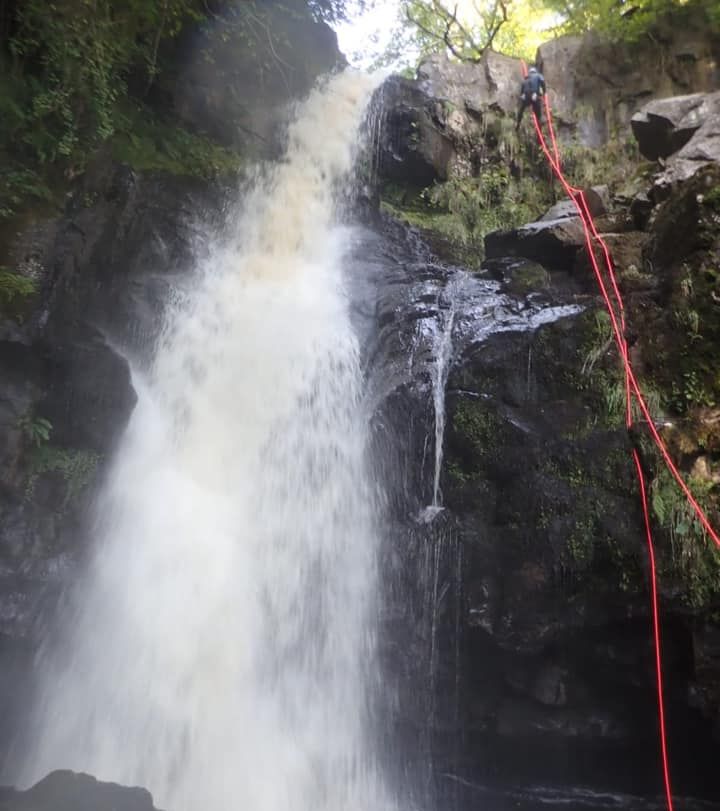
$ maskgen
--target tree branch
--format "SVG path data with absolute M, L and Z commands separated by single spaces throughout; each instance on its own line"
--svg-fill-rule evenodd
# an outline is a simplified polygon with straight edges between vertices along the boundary
M 431 39 L 442 43 L 452 55 L 461 61 L 476 64 L 480 62 L 487 49 L 491 47 L 494 40 L 503 24 L 507 22 L 508 16 L 506 0 L 496 0 L 491 13 L 483 22 L 487 30 L 484 43 L 478 43 L 473 34 L 462 24 L 457 15 L 457 3 L 452 11 L 445 6 L 440 0 L 430 0 L 433 12 L 444 27 L 444 31 L 433 30 L 412 15 L 409 7 L 405 8 L 406 18 L 423 33 Z M 460 38 L 460 46 L 456 43 Z M 475 54 L 470 56 L 468 52 Z

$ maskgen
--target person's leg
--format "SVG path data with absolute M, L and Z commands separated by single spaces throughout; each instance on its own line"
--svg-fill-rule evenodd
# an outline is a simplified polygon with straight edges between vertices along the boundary
M 542 97 L 538 95 L 536 99 L 533 102 L 533 111 L 537 118 L 539 124 L 542 118 Z
M 516 121 L 516 126 L 515 128 L 517 132 L 519 130 L 524 111 L 524 110 L 527 105 L 524 97 L 519 103 Z

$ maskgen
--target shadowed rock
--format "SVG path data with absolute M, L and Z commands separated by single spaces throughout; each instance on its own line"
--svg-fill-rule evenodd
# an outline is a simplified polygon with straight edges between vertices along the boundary
M 668 157 L 682 148 L 693 136 L 701 126 L 709 111 L 707 94 L 697 93 L 685 96 L 679 96 L 653 101 L 646 105 L 631 118 L 631 126 L 641 154 L 650 160 Z
M 539 221 L 506 231 L 497 231 L 489 233 L 484 240 L 486 258 L 491 259 L 506 256 L 517 256 L 533 260 L 554 269 L 570 270 L 575 263 L 578 253 L 584 247 L 584 233 L 580 217 L 575 216 Z
M 64 770 L 59 770 L 51 773 L 26 791 L 18 791 L 8 788 L 0 788 L 0 811 L 156 811 L 151 794 L 146 789 L 135 787 L 129 788 L 113 783 L 100 782 L 93 777 Z

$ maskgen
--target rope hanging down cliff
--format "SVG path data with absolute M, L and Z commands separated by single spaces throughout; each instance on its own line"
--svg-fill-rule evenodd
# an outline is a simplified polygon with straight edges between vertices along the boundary
M 629 432 L 633 427 L 633 397 L 638 406 L 666 465 L 681 488 L 697 517 L 716 545 L 720 548 L 720 537 L 688 487 L 674 463 L 657 429 L 631 366 L 625 334 L 625 307 L 617 282 L 609 249 L 597 230 L 582 190 L 569 184 L 562 171 L 559 150 L 553 126 L 549 98 L 546 92 L 543 96 L 548 128 L 552 144 L 552 154 L 543 135 L 537 110 L 533 108 L 533 121 L 539 143 L 553 172 L 576 207 L 583 227 L 586 249 L 611 321 L 614 337 L 623 363 L 626 395 L 626 426 Z M 656 565 L 647 499 L 645 476 L 637 448 L 633 447 L 632 454 L 638 480 L 642 506 L 650 569 L 651 591 L 660 744 L 664 785 L 668 811 L 674 811 L 667 746 L 661 650 L 661 640 Z M 614 306 L 595 253 L 593 240 L 600 247 L 615 304 Z M 524 61 L 522 65 L 524 80 L 529 75 Z

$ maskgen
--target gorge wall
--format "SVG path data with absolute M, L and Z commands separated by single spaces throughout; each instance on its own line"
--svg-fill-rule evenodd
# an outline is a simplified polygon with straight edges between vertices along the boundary
M 491 52 L 478 67 L 434 59 L 422 65 L 416 82 L 391 77 L 380 92 L 385 113 L 376 177 L 382 212 L 371 212 L 353 258 L 379 475 L 386 486 L 387 540 L 383 554 L 382 649 L 386 683 L 387 758 L 416 805 L 469 808 L 491 800 L 498 808 L 572 799 L 572 790 L 659 795 L 653 667 L 641 518 L 622 418 L 622 387 L 608 327 L 593 286 L 576 219 L 563 203 L 527 229 L 520 227 L 558 201 L 526 120 L 520 137 L 512 133 L 519 73 L 518 61 Z M 63 588 L 72 581 L 93 533 L 87 517 L 135 402 L 127 359 L 146 364 L 170 293 L 205 249 L 207 231 L 222 227 L 233 179 L 214 183 L 131 166 L 102 153 L 74 183 L 62 212 L 29 211 L 2 228 L 0 264 L 32 282 L 32 294 L 9 296 L 0 327 L 1 544 L 0 549 L 0 761 L 25 717 L 33 660 Z M 691 19 L 665 25 L 643 47 L 611 50 L 592 36 L 560 38 L 539 51 L 569 166 L 595 191 L 593 201 L 627 296 L 634 364 L 669 422 L 666 440 L 717 520 L 719 382 L 717 378 L 719 189 L 716 101 L 703 95 L 700 133 L 685 101 L 664 112 L 648 101 L 717 88 L 720 39 Z M 659 545 L 671 755 L 678 794 L 718 802 L 713 754 L 718 744 L 720 648 L 718 560 L 648 451 Z M 341 58 L 328 28 L 309 26 L 281 57 L 294 65 L 293 48 L 308 56 L 303 70 L 251 69 L 210 32 L 196 33 L 177 43 L 176 70 L 158 85 L 154 102 L 187 124 L 256 159 L 277 157 L 287 105 Z M 444 416 L 442 465 L 436 472 L 438 403 Z M 198 39 L 216 49 L 212 71 L 197 56 Z M 5 792 L 0 808 L 25 807 L 15 794 Z M 644 107 L 634 126 L 647 161 L 637 151 L 629 122 Z M 136 807 L 153 805 L 143 794 Z
M 450 264 L 476 262 L 476 279 L 495 280 L 516 310 L 573 302 L 579 312 L 526 332 L 503 328 L 478 340 L 457 327 L 444 402 L 446 429 L 442 476 L 443 528 L 420 536 L 398 569 L 432 593 L 430 610 L 441 643 L 431 662 L 436 705 L 429 745 L 441 763 L 435 774 L 438 795 L 471 805 L 487 798 L 487 785 L 513 786 L 517 803 L 530 802 L 520 788 L 564 782 L 571 773 L 580 784 L 612 792 L 661 793 L 647 570 L 642 521 L 623 416 L 622 380 L 607 318 L 597 293 L 573 205 L 534 193 L 551 185 L 529 121 L 518 137 L 512 131 L 520 62 L 489 52 L 478 66 L 453 64 L 438 56 L 421 66 L 416 81 L 392 79 L 385 91 L 389 99 L 380 196 L 385 213 L 413 228 Z M 540 48 L 537 60 L 546 77 L 567 173 L 586 188 L 599 228 L 610 249 L 627 303 L 632 357 L 660 422 L 673 423 L 662 433 L 715 524 L 718 520 L 716 421 L 719 384 L 712 354 L 718 322 L 718 122 L 715 89 L 719 38 L 696 22 L 680 26 L 677 19 L 661 23 L 656 39 L 612 50 L 592 36 L 561 38 Z M 710 539 L 702 534 L 647 443 L 645 449 L 660 559 L 666 692 L 675 791 L 718 801 L 711 754 L 717 745 L 717 615 L 720 562 Z M 434 544 L 436 557 L 429 576 L 415 561 L 424 543 Z M 467 213 L 481 202 L 501 210 L 500 221 Z M 423 458 L 426 426 L 412 438 L 416 465 Z M 433 398 L 427 387 L 413 395 L 431 411 Z

